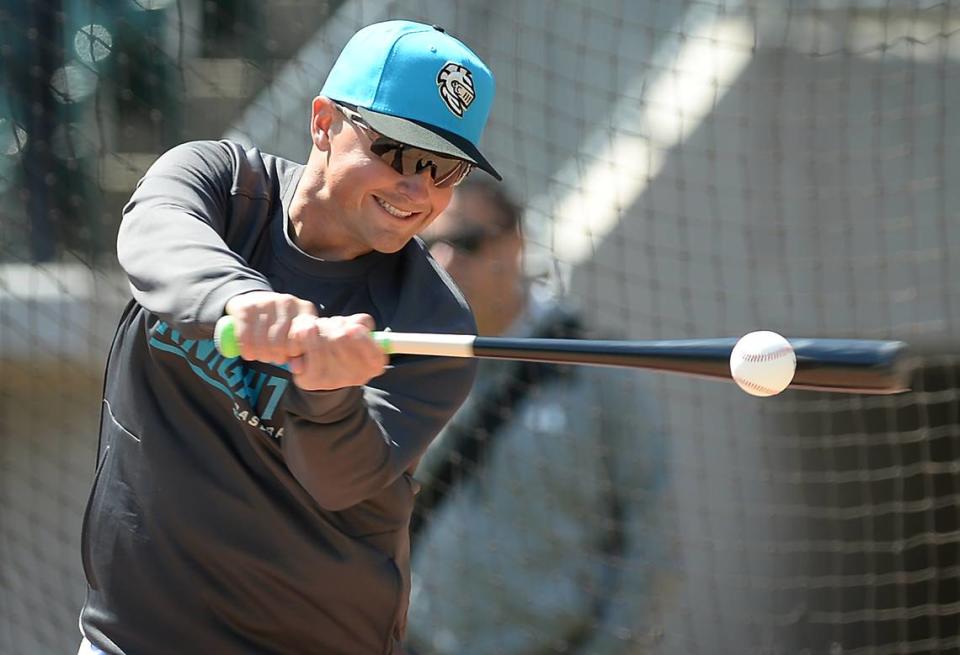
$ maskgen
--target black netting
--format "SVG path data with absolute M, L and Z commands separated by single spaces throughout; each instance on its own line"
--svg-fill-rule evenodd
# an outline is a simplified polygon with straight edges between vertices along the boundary
M 960 375 L 955 351 L 960 323 L 960 146 L 960 13 L 953 4 L 919 0 L 833 0 L 780 2 L 530 1 L 99 0 L 20 0 L 0 5 L 0 653 L 70 653 L 78 643 L 77 616 L 84 594 L 78 530 L 93 471 L 103 360 L 127 291 L 112 251 L 122 208 L 138 178 L 162 150 L 185 140 L 227 136 L 303 162 L 308 151 L 308 106 L 343 43 L 361 25 L 392 17 L 424 19 L 460 36 L 489 62 L 499 89 L 483 148 L 524 206 L 530 274 L 545 276 L 597 328 L 636 338 L 734 336 L 759 328 L 794 336 L 896 338 L 911 342 L 919 360 L 912 393 L 883 398 L 791 392 L 766 401 L 746 397 L 732 385 L 664 376 L 644 377 L 644 386 L 667 428 L 667 492 L 651 501 L 664 518 L 650 527 L 674 556 L 661 564 L 665 581 L 642 590 L 657 606 L 648 628 L 655 648 L 684 653 L 940 653 L 960 649 L 960 481 Z M 448 603 L 471 603 L 469 590 L 450 588 Z

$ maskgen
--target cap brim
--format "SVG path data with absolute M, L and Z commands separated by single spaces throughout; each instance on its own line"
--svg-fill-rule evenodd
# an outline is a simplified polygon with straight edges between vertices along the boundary
M 355 110 L 373 130 L 394 140 L 444 155 L 466 160 L 474 164 L 500 181 L 502 177 L 471 142 L 459 135 L 412 119 L 401 118 L 356 106 Z

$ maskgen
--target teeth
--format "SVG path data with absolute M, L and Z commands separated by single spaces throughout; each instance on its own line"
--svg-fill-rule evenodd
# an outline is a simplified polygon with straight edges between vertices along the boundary
M 416 212 L 406 212 L 399 209 L 391 205 L 379 197 L 374 197 L 380 206 L 384 208 L 387 212 L 396 217 L 401 218 L 406 218 L 413 215 Z

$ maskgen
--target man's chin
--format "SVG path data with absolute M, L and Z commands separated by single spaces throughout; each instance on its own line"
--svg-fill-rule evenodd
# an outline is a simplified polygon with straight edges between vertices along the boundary
M 374 250 L 383 254 L 393 254 L 402 250 L 413 238 L 412 236 L 406 239 L 398 238 L 383 238 L 378 240 L 374 245 Z

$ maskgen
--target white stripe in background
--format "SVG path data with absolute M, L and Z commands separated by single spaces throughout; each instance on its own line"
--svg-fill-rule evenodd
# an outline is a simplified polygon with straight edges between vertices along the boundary
M 340 50 L 360 27 L 389 19 L 397 13 L 410 14 L 407 4 L 388 0 L 351 0 L 340 4 L 329 18 L 322 23 L 317 31 L 283 67 L 275 77 L 244 110 L 242 116 L 224 131 L 224 138 L 232 139 L 247 145 L 257 145 L 272 154 L 303 162 L 310 145 L 309 132 L 310 103 L 321 87 Z M 431 5 L 429 22 L 441 25 L 454 24 L 459 5 L 451 2 Z
M 671 44 L 661 51 L 665 63 L 662 72 L 651 81 L 647 75 L 634 79 L 634 88 L 622 94 L 612 113 L 609 126 L 593 131 L 573 162 L 558 172 L 543 194 L 532 202 L 531 226 L 544 217 L 552 217 L 552 234 L 543 240 L 562 267 L 572 266 L 592 256 L 595 244 L 604 238 L 619 221 L 621 209 L 630 208 L 650 182 L 659 172 L 669 151 L 692 134 L 728 90 L 750 61 L 755 42 L 754 26 L 745 18 L 720 18 L 710 16 L 694 22 L 693 29 L 670 33 Z

